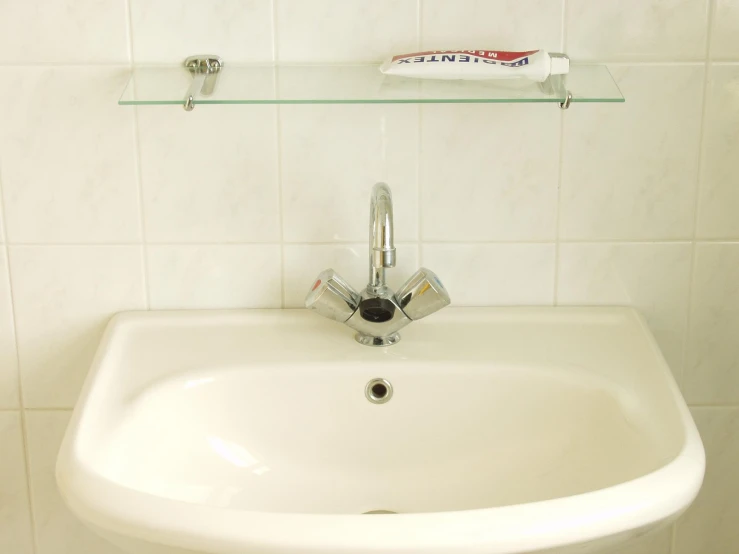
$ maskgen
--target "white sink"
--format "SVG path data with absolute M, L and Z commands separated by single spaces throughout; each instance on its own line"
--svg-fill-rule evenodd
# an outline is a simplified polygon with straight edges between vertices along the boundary
M 303 310 L 270 311 L 125 313 L 115 317 L 106 331 L 59 455 L 56 477 L 66 502 L 79 518 L 105 537 L 132 553 L 313 554 L 495 554 L 531 552 L 555 547 L 557 552 L 592 552 L 668 522 L 687 507 L 699 491 L 704 471 L 704 452 L 696 428 L 666 364 L 640 315 L 626 308 L 459 308 L 446 310 L 406 328 L 402 342 L 389 348 L 370 349 L 353 341 L 352 330 Z M 368 401 L 364 387 L 375 377 L 389 381 L 394 395 L 383 405 Z M 371 511 L 392 511 L 398 514 L 362 515 Z

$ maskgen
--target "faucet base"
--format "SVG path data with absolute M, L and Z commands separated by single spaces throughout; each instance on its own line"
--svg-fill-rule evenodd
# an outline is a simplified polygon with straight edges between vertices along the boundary
M 399 333 L 395 332 L 387 336 L 380 337 L 358 333 L 355 336 L 355 340 L 361 344 L 367 346 L 384 347 L 391 346 L 399 342 L 401 338 Z

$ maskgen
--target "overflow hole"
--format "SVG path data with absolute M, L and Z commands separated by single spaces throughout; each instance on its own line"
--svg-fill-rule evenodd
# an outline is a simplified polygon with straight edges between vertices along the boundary
M 387 402 L 391 399 L 393 392 L 393 388 L 389 381 L 380 378 L 376 378 L 367 383 L 365 390 L 365 397 L 371 402 L 377 404 L 382 404 Z

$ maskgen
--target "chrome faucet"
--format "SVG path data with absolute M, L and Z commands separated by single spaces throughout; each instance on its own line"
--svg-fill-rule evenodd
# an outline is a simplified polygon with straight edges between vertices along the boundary
M 385 275 L 385 269 L 395 267 L 396 251 L 394 245 L 394 231 L 392 197 L 389 187 L 383 183 L 378 183 L 373 187 L 370 206 L 370 265 L 369 286 L 374 293 L 380 293 L 386 288 Z
M 420 268 L 395 294 L 387 287 L 385 269 L 395 267 L 396 255 L 394 240 L 392 195 L 389 187 L 383 183 L 377 183 L 372 190 L 370 209 L 369 283 L 362 292 L 358 293 L 332 269 L 325 270 L 318 276 L 306 298 L 306 307 L 315 310 L 325 317 L 344 323 L 357 331 L 355 338 L 359 343 L 369 346 L 391 346 L 400 340 L 399 330 L 410 323 L 436 312 L 450 303 L 449 295 L 436 275 L 428 269 Z

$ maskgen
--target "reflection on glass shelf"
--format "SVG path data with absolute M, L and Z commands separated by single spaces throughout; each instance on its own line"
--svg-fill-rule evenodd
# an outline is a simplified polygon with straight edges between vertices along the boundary
M 527 102 L 563 102 L 569 90 L 572 94 L 572 102 L 623 102 L 624 98 L 605 65 L 572 65 L 569 75 L 553 77 L 542 84 L 523 80 L 511 81 L 455 81 L 419 80 L 383 75 L 375 65 L 226 66 L 216 75 L 208 76 L 210 86 L 216 78 L 214 92 L 209 95 L 204 94 L 205 76 L 192 76 L 186 68 L 157 67 L 138 67 L 133 70 L 131 79 L 119 101 L 120 105 L 154 105 L 183 104 L 187 95 L 193 94 L 193 104 L 356 104 L 389 103 L 504 103 Z

